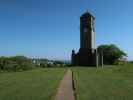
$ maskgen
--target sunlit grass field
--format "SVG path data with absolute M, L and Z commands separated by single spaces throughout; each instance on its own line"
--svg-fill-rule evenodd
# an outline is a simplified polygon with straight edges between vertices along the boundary
M 125 65 L 123 66 L 104 66 L 104 68 L 84 67 L 75 67 L 71 68 L 73 71 L 76 89 L 77 100 L 133 100 L 133 65 Z M 54 100 L 55 95 L 61 79 L 63 78 L 64 74 L 67 69 L 65 68 L 43 68 L 45 69 L 38 68 L 40 69 L 36 69 L 28 71 L 20 72 L 16 72 L 0 73 L 0 100 Z
M 49 100 L 53 99 L 54 96 L 57 90 L 57 88 L 61 79 L 62 79 L 64 75 L 65 69 L 61 68 L 46 68 L 44 69 L 37 69 L 29 71 L 21 72 L 4 73 L 0 73 L 0 100 Z
M 77 100 L 133 100 L 133 65 L 126 65 L 122 66 L 104 66 L 104 68 L 85 68 L 87 67 L 81 68 L 82 67 L 77 68 L 73 68 L 75 83 L 76 86 Z

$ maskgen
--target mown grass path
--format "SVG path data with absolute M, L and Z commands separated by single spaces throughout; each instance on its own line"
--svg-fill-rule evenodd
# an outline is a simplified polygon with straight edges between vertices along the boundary
M 61 68 L 46 68 L 44 69 L 37 69 L 29 71 L 21 72 L 4 73 L 0 73 L 0 100 L 49 100 L 54 99 L 54 97 L 56 93 L 58 87 L 61 79 L 63 78 L 65 71 L 65 69 Z
M 55 100 L 74 100 L 74 93 L 72 83 L 72 71 L 68 69 L 68 70 L 65 75 L 63 79 L 60 84 L 59 88 L 58 89 L 57 96 L 56 94 Z

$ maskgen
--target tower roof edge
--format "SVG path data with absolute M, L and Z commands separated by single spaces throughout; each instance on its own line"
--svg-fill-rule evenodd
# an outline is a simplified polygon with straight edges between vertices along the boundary
M 86 11 L 85 13 L 81 15 L 81 17 L 85 17 L 90 16 L 94 18 L 95 20 L 95 18 L 87 9 L 87 13 Z

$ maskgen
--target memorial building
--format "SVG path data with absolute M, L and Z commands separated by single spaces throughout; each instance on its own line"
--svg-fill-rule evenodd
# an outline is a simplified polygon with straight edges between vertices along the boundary
M 72 51 L 71 59 L 72 65 L 81 66 L 97 66 L 98 60 L 98 56 L 96 48 L 96 41 L 95 37 L 96 37 L 94 22 L 95 21 L 95 17 L 87 11 L 87 12 L 83 14 L 80 18 L 80 48 L 78 53 L 74 53 L 76 52 L 73 50 Z

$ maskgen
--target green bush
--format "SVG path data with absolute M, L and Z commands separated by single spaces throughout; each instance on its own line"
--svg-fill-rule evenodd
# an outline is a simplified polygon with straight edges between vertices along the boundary
M 23 56 L 16 56 L 12 57 L 0 57 L 0 70 L 5 71 L 21 71 L 26 70 L 33 69 L 35 66 L 31 60 Z

